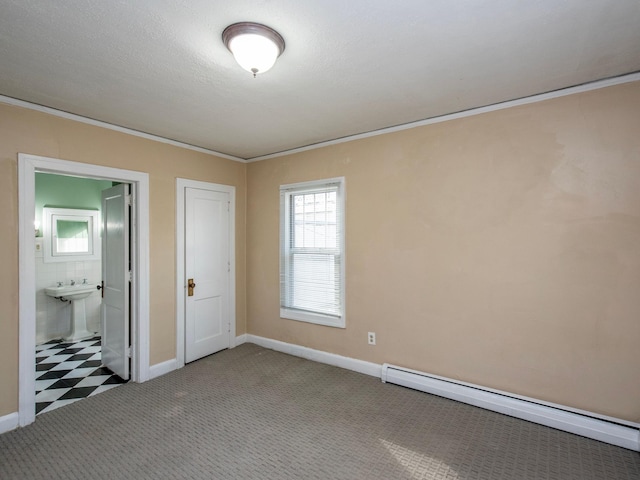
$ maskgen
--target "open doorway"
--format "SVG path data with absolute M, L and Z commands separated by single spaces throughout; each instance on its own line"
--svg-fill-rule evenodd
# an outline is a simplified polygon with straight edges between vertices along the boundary
M 129 273 L 131 269 L 131 220 L 130 184 L 83 177 L 36 172 L 35 196 L 36 330 L 36 393 L 35 404 L 36 416 L 116 387 L 129 380 L 130 362 L 128 351 L 130 332 L 130 290 Z
M 131 214 L 130 291 L 127 296 L 130 300 L 130 339 L 124 340 L 123 348 L 131 347 L 127 352 L 131 359 L 131 377 L 134 382 L 143 382 L 149 378 L 149 336 L 148 289 L 149 275 L 148 194 L 149 190 L 148 175 L 144 173 L 23 154 L 19 154 L 19 183 L 20 293 L 19 303 L 20 321 L 19 338 L 20 346 L 19 369 L 19 420 L 21 427 L 35 420 L 35 360 L 34 353 L 36 345 L 36 264 L 35 260 L 36 242 L 34 234 L 35 208 L 35 177 L 38 172 L 106 180 L 130 185 L 132 198 Z

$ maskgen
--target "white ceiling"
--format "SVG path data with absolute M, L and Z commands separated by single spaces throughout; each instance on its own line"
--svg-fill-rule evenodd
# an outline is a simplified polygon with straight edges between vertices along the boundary
M 253 0 L 81 0 L 0 0 L 0 94 L 246 159 L 375 130 L 625 74 L 640 71 L 640 1 L 636 0 Z M 238 66 L 222 43 L 220 35 L 227 25 L 241 21 L 261 22 L 277 30 L 285 38 L 286 50 L 271 71 L 255 78 Z

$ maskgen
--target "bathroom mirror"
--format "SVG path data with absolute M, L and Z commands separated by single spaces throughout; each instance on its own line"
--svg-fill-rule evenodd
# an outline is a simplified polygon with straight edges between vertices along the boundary
M 44 262 L 51 262 L 93 260 L 100 260 L 99 220 L 99 212 L 91 210 L 43 207 Z

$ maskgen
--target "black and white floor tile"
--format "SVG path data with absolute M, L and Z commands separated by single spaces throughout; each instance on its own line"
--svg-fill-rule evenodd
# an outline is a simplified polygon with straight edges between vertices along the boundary
M 93 338 L 77 342 L 66 342 L 62 340 L 55 340 L 36 346 L 36 414 L 44 413 L 87 397 L 96 395 L 126 382 L 102 365 L 100 337 Z

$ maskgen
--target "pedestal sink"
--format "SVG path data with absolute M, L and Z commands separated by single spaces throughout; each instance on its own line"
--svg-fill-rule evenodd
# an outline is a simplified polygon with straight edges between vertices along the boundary
M 79 341 L 94 336 L 94 332 L 89 332 L 86 327 L 85 298 L 97 291 L 97 284 L 77 284 L 46 288 L 45 293 L 49 296 L 56 298 L 62 301 L 69 301 L 71 304 L 71 334 L 63 339 L 66 341 Z

